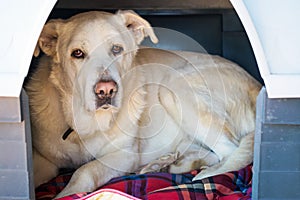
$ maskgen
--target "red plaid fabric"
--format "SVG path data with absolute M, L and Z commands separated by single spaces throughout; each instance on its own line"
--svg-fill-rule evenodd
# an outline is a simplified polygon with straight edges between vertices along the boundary
M 166 199 L 181 200 L 217 200 L 215 199 L 224 200 L 246 200 L 251 199 L 252 164 L 243 169 L 233 172 L 231 172 L 197 181 L 192 182 L 192 178 L 194 177 L 195 171 L 187 174 L 150 173 L 149 174 L 133 175 L 119 177 L 113 179 L 99 189 L 114 189 L 128 194 L 141 199 L 150 200 L 162 200 Z M 71 174 L 64 175 L 61 175 L 36 189 L 36 200 L 46 200 L 51 199 L 59 192 L 60 192 L 70 179 Z M 72 195 L 63 199 L 65 200 L 78 199 L 88 194 L 86 193 L 81 193 Z

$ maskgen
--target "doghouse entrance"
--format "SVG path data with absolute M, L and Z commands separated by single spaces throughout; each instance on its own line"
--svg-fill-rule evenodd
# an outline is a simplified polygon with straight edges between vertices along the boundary
M 242 66 L 253 76 L 258 80 L 262 82 L 251 46 L 244 29 L 236 13 L 228 1 L 222 1 L 187 1 L 183 2 L 177 1 L 168 1 L 168 3 L 164 3 L 160 1 L 146 2 L 140 3 L 136 1 L 130 3 L 119 0 L 110 2 L 106 1 L 96 1 L 88 2 L 63 0 L 58 2 L 50 14 L 49 19 L 56 18 L 66 18 L 77 13 L 90 10 L 103 10 L 113 12 L 119 9 L 133 9 L 144 18 L 148 20 L 154 27 L 162 27 L 177 31 L 190 37 L 197 41 L 208 53 L 222 56 L 237 63 Z M 18 198 L 19 199 L 30 199 L 34 198 L 32 179 L 31 152 L 29 148 L 31 144 L 29 138 L 17 138 L 17 147 L 21 147 L 11 152 L 11 155 L 7 156 L 5 145 L 10 144 L 9 139 L 4 138 L 5 144 L 1 146 L 2 151 L 1 155 L 2 161 L 11 164 L 8 166 L 1 165 L 1 174 L 7 179 L 1 179 L 0 197 L 4 199 Z M 27 116 L 29 111 L 25 109 L 23 112 L 24 116 L 21 120 L 22 124 L 11 124 L 7 126 L 7 120 L 0 123 L 0 131 L 6 131 L 13 132 L 14 127 L 20 126 L 20 132 L 24 133 L 27 128 L 27 136 L 30 132 L 27 127 L 29 123 Z M 163 46 L 159 47 L 170 49 L 191 50 L 184 42 L 170 40 L 171 44 L 162 40 Z M 18 163 L 12 163 L 9 161 L 20 158 L 23 162 L 22 170 L 18 170 Z M 33 60 L 30 70 L 34 70 L 34 64 L 35 60 Z M 26 128 L 23 126 L 26 122 Z M 12 145 L 13 149 L 16 146 Z M 17 171 L 22 173 L 15 173 Z M 27 104 L 25 99 L 24 103 Z M 24 109 L 25 107 L 20 105 Z
M 202 1 L 190 0 L 182 2 L 174 0 L 166 3 L 161 1 L 125 1 L 120 0 L 112 1 L 96 0 L 87 2 L 78 0 L 60 0 L 50 14 L 49 19 L 56 18 L 66 18 L 77 13 L 90 10 L 103 10 L 113 12 L 119 9 L 132 9 L 150 22 L 155 27 L 162 27 L 178 31 L 196 40 L 208 53 L 220 55 L 239 64 L 244 68 L 253 76 L 262 83 L 264 83 L 260 75 L 253 52 L 247 36 L 238 16 L 228 1 L 212 0 L 214 1 Z M 14 105 L 19 105 L 18 108 L 13 107 L 11 111 L 15 113 L 11 117 L 19 116 L 21 123 L 15 123 L 3 118 L 7 112 L 7 109 L 0 108 L 0 129 L 2 133 L 1 139 L 4 145 L 0 145 L 1 152 L 0 157 L 3 163 L 0 167 L 0 173 L 2 178 L 0 182 L 0 199 L 32 199 L 34 195 L 30 179 L 32 175 L 30 159 L 30 140 L 24 137 L 18 138 L 6 137 L 5 132 L 15 133 L 16 131 L 23 132 L 28 129 L 28 122 L 26 106 L 22 106 L 19 99 L 13 99 Z M 173 43 L 164 43 L 163 48 L 190 50 L 185 44 L 180 41 L 176 41 Z M 291 143 L 300 137 L 296 133 L 299 128 L 297 124 L 294 124 L 289 121 L 293 125 L 292 132 L 292 136 Z M 272 124 L 264 125 L 265 131 L 267 126 L 277 127 L 282 123 L 271 119 Z M 10 143 L 15 151 L 6 152 Z M 0 97 L 0 102 L 6 102 L 2 105 L 9 105 L 4 98 Z M 299 105 L 299 101 L 292 101 L 292 105 Z M 25 95 L 21 100 L 27 104 Z M 16 163 L 14 159 L 20 159 L 20 163 Z M 296 165 L 299 159 L 296 159 L 294 163 Z M 290 170 L 299 170 L 299 168 L 294 168 Z M 298 149 L 297 144 L 293 150 Z M 30 70 L 35 70 L 33 65 Z M 24 110 L 20 111 L 21 106 Z M 296 185 L 293 189 L 297 189 Z M 296 118 L 299 115 L 295 114 Z M 293 178 L 293 173 L 290 178 Z

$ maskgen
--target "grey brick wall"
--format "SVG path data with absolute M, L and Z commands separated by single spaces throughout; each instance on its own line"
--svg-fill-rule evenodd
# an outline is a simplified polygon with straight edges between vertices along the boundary
M 258 96 L 257 105 L 257 116 L 255 141 L 254 150 L 254 163 L 253 170 L 254 174 L 253 179 L 253 199 L 273 200 L 278 199 L 300 199 L 300 99 L 268 99 L 266 91 L 264 87 Z
M 33 175 L 32 168 L 32 150 L 29 114 L 28 101 L 27 96 L 23 90 L 19 98 L 0 97 L 0 169 L 0 200 L 11 199 L 16 199 L 21 200 L 30 199 L 34 199 Z

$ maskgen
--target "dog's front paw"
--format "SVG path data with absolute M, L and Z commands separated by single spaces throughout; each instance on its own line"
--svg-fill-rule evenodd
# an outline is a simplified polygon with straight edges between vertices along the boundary
M 61 192 L 62 193 L 60 193 L 53 198 L 54 199 L 58 199 L 62 198 L 66 196 L 68 196 L 68 194 L 65 194 Z
M 91 192 L 95 190 L 97 186 L 94 183 L 88 176 L 84 176 L 88 173 L 84 174 L 80 173 L 75 173 L 79 170 L 77 170 L 73 175 L 71 179 L 64 189 L 53 199 L 58 199 L 63 197 L 72 195 L 73 194 L 87 192 Z M 81 176 L 78 176 L 79 175 Z
M 219 172 L 217 167 L 213 166 L 214 167 L 204 167 L 200 169 L 202 169 L 201 172 L 196 175 L 193 179 L 193 181 L 202 180 L 202 179 L 214 176 L 218 174 L 220 174 L 220 172 Z
M 77 192 L 66 191 L 68 190 L 64 190 L 62 191 L 57 195 L 56 195 L 54 199 L 59 199 L 63 197 L 69 196 L 76 193 Z
M 206 170 L 205 169 L 203 170 L 195 176 L 192 180 L 193 181 L 202 180 L 202 179 L 210 177 L 212 175 L 208 175 L 210 174 L 205 172 Z

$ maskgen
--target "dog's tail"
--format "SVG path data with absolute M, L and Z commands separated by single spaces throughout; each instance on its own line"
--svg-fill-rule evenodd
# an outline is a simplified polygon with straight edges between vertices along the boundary
M 217 164 L 203 170 L 198 174 L 194 177 L 193 181 L 198 180 L 217 175 L 232 171 L 236 171 L 247 166 L 248 165 L 252 163 L 253 159 L 253 155 L 254 135 L 254 131 L 250 133 L 249 133 L 242 138 L 238 147 L 230 156 L 224 158 Z

